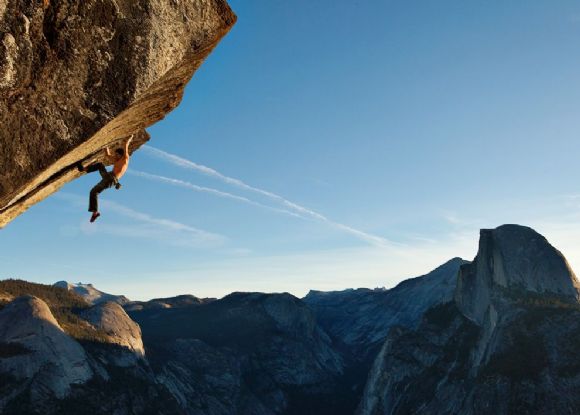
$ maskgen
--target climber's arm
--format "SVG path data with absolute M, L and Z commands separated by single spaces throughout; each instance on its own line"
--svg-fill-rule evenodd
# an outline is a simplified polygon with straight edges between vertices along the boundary
M 125 156 L 128 160 L 129 156 L 129 145 L 131 142 L 133 138 L 133 135 L 131 135 L 128 139 L 125 144 Z

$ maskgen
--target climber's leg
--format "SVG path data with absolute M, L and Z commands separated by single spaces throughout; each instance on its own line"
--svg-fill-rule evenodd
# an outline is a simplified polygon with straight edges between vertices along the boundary
M 109 174 L 108 173 L 103 163 L 95 163 L 88 166 L 84 169 L 87 173 L 98 171 L 103 179 L 107 178 Z
M 93 213 L 91 217 L 91 222 L 95 222 L 94 221 L 100 214 L 98 211 L 98 196 L 102 191 L 111 187 L 114 183 L 106 171 L 105 170 L 106 176 L 99 183 L 92 188 L 90 192 L 89 203 L 89 211 Z
M 98 210 L 98 195 L 104 190 L 110 186 L 107 186 L 104 179 L 92 188 L 90 192 L 89 203 L 89 209 L 87 209 L 91 212 L 97 212 Z

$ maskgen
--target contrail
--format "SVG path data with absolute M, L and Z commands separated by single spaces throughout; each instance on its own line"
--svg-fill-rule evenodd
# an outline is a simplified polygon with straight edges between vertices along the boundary
M 279 195 L 247 184 L 241 180 L 227 176 L 212 168 L 202 165 L 196 163 L 173 154 L 168 153 L 148 145 L 140 147 L 152 155 L 179 167 L 194 170 L 208 176 L 216 178 L 227 184 L 262 195 L 282 204 L 302 216 L 307 216 L 329 225 L 330 226 L 348 233 L 360 239 L 377 246 L 382 247 L 391 247 L 396 244 L 382 237 L 371 234 L 331 220 L 325 216 L 317 212 L 290 201 Z
M 152 174 L 145 172 L 133 170 L 129 170 L 128 173 L 137 176 L 156 181 L 167 183 L 176 186 L 185 188 L 199 192 L 209 193 L 219 197 L 226 198 L 263 208 L 295 217 L 304 219 L 304 217 L 294 212 L 288 210 L 276 208 L 271 206 L 265 205 L 242 196 L 235 195 L 230 193 L 207 187 L 201 186 L 188 182 L 173 178 Z
M 155 217 L 143 212 L 137 211 L 124 205 L 108 200 L 104 200 L 100 202 L 105 209 L 130 218 L 141 223 L 155 227 L 155 229 L 147 228 L 131 227 L 119 227 L 119 233 L 128 236 L 146 236 L 150 234 L 158 236 L 159 232 L 155 233 L 156 229 L 162 232 L 174 232 L 175 234 L 168 240 L 172 241 L 176 239 L 176 235 L 180 234 L 197 244 L 221 244 L 228 239 L 222 235 L 210 232 L 188 225 L 168 219 Z M 56 197 L 81 205 L 86 202 L 85 198 L 77 195 L 64 192 L 56 193 Z M 96 229 L 104 228 L 111 232 L 115 231 L 115 227 L 107 227 L 107 225 L 99 225 L 93 227 Z

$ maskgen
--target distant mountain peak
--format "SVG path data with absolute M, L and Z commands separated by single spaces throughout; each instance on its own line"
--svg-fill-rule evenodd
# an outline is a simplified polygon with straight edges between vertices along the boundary
M 113 302 L 124 305 L 130 302 L 128 298 L 122 295 L 115 295 L 103 292 L 97 289 L 90 283 L 70 283 L 63 280 L 55 283 L 54 286 L 59 287 L 74 292 L 84 298 L 89 303 L 93 305 L 105 302 Z
M 435 305 L 450 302 L 453 298 L 459 267 L 469 262 L 457 257 L 446 262 L 424 275 L 403 281 L 391 289 L 377 289 L 361 288 L 327 292 L 311 290 L 302 300 L 315 311 L 318 321 L 329 334 L 355 351 L 356 359 L 364 359 L 376 352 L 376 348 L 383 342 L 392 327 L 400 326 L 413 328 L 418 325 L 424 312 Z
M 161 309 L 176 308 L 193 307 L 201 305 L 215 300 L 215 298 L 199 298 L 190 294 L 184 294 L 172 297 L 160 298 L 155 298 L 148 301 L 132 301 L 122 304 L 126 311 L 138 311 L 152 309 Z
M 498 298 L 519 300 L 531 295 L 556 298 L 566 302 L 577 303 L 580 297 L 580 284 L 562 253 L 552 246 L 545 238 L 530 227 L 511 224 L 492 229 L 482 229 L 480 233 L 479 250 L 473 262 L 462 266 L 459 271 L 455 299 L 461 311 L 472 320 L 481 323 L 490 305 Z

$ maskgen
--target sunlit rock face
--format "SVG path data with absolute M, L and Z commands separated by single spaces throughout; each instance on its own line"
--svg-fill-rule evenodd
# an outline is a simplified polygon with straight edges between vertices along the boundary
M 122 0 L 49 0 L 45 1 L 1 0 L 0 6 L 0 148 L 0 227 L 5 225 L 28 208 L 80 175 L 74 165 L 81 160 L 103 159 L 101 150 L 107 145 L 116 146 L 130 134 L 136 134 L 131 152 L 150 139 L 144 128 L 161 119 L 180 103 L 185 85 L 212 49 L 234 24 L 236 18 L 224 0 L 193 0 L 183 1 L 149 0 L 134 1 Z
M 4 283 L 3 288 L 12 293 L 28 290 L 34 292 L 39 296 L 23 295 L 9 301 L 0 301 L 0 413 L 7 415 L 36 414 L 75 414 L 79 413 L 128 415 L 133 414 L 171 414 L 182 413 L 176 401 L 163 385 L 159 384 L 145 356 L 138 325 L 130 319 L 120 305 L 113 303 L 102 303 L 88 308 L 75 294 L 50 286 L 21 282 Z
M 59 281 L 53 285 L 55 286 L 73 292 L 81 296 L 84 300 L 93 305 L 105 302 L 115 302 L 123 306 L 131 301 L 128 298 L 122 295 L 114 295 L 103 292 L 95 288 L 92 284 L 74 283 L 70 283 L 66 281 Z
M 13 394 L 17 394 L 29 388 L 32 398 L 42 401 L 49 397 L 63 398 L 70 393 L 71 386 L 86 383 L 93 375 L 86 353 L 82 346 L 62 330 L 46 303 L 40 299 L 32 296 L 26 296 L 17 298 L 0 311 L 0 374 L 13 378 L 11 394 L 3 390 L 1 396 L 8 401 Z M 0 411 L 6 402 L 0 399 Z
M 119 304 L 112 302 L 105 302 L 95 305 L 82 313 L 82 317 L 95 327 L 104 331 L 109 337 L 110 342 L 127 348 L 132 351 L 137 355 L 141 357 L 145 355 L 140 326 L 132 320 L 130 318 Z
M 556 414 L 580 412 L 580 397 L 576 392 L 580 386 L 580 306 L 578 302 L 578 282 L 563 256 L 540 235 L 528 227 L 508 225 L 492 230 L 482 230 L 479 251 L 473 263 L 461 266 L 454 301 L 435 306 L 425 313 L 417 329 L 396 328 L 389 333 L 370 371 L 363 395 L 357 411 L 358 415 L 425 413 L 474 414 L 498 414 L 529 413 Z

